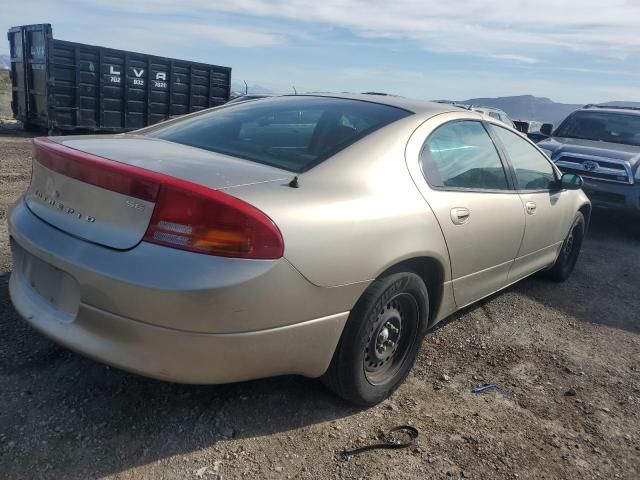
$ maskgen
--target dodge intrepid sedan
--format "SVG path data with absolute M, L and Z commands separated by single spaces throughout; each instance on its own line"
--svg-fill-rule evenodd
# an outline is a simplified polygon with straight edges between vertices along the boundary
M 451 313 L 540 270 L 554 280 L 564 281 L 574 268 L 592 209 L 577 175 L 561 173 L 533 143 L 499 121 L 454 106 L 376 95 L 297 95 L 245 102 L 199 112 L 129 134 L 106 136 L 72 136 L 34 139 L 32 184 L 7 216 L 14 260 L 9 292 L 16 309 L 33 327 L 62 345 L 105 363 L 150 377 L 188 383 L 223 383 L 287 374 L 317 377 L 341 397 L 361 405 L 373 405 L 390 395 L 410 372 L 427 329 Z

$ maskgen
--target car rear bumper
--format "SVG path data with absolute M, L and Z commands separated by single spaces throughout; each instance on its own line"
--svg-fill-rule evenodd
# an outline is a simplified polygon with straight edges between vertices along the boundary
M 117 251 L 80 240 L 51 227 L 32 214 L 22 200 L 9 211 L 9 230 L 14 256 L 14 266 L 10 281 L 10 295 L 17 312 L 39 331 L 71 349 L 108 364 L 151 377 L 187 383 L 223 383 L 284 374 L 299 374 L 311 377 L 321 376 L 328 366 L 351 308 L 364 285 L 332 289 L 317 287 L 308 282 L 285 260 L 255 261 L 206 256 L 143 243 L 128 251 Z
M 57 309 L 51 306 L 34 291 L 20 274 L 13 274 L 11 278 L 9 288 L 12 301 L 20 315 L 37 330 L 59 343 L 75 351 L 110 365 L 143 375 L 164 380 L 186 383 L 225 383 L 285 374 L 298 374 L 313 377 L 321 376 L 328 366 L 348 314 L 347 312 L 274 329 L 233 334 L 206 334 L 181 331 L 142 323 L 80 303 L 77 315 L 70 321 L 62 317 Z

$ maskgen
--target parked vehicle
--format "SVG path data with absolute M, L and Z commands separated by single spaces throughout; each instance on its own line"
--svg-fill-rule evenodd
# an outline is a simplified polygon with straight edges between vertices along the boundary
M 539 142 L 538 146 L 547 153 L 562 171 L 581 175 L 585 180 L 584 189 L 595 206 L 624 210 L 640 215 L 640 109 L 629 107 L 619 107 L 588 105 L 568 116 L 553 133 L 549 139 Z
M 51 24 L 38 24 L 10 28 L 8 35 L 11 55 L 12 107 L 15 118 L 23 122 L 25 128 L 44 128 L 56 133 L 77 130 L 120 132 L 138 129 L 173 117 L 223 104 L 229 100 L 231 73 L 230 68 L 64 41 L 53 38 Z
M 445 100 L 438 100 L 437 103 L 456 106 L 463 109 L 471 110 L 490 117 L 503 123 L 510 127 L 520 131 L 523 131 L 511 119 L 506 112 L 497 108 L 480 106 Z M 526 134 L 526 131 L 522 132 Z
M 509 127 L 516 128 L 514 123 L 512 119 L 507 115 L 507 113 L 499 109 L 491 107 L 471 106 L 471 109 L 479 113 L 485 114 L 509 126 Z
M 562 174 L 534 144 L 497 120 L 457 107 L 390 96 L 352 95 L 296 95 L 240 103 L 193 114 L 125 135 L 39 138 L 34 140 L 33 178 L 27 191 L 9 211 L 8 220 L 14 263 L 9 288 L 15 309 L 35 328 L 61 344 L 106 363 L 151 377 L 189 383 L 223 383 L 284 374 L 321 377 L 327 386 L 350 402 L 370 406 L 389 396 L 408 375 L 427 330 L 453 312 L 540 270 L 560 282 L 572 273 L 592 210 L 577 175 Z
M 551 134 L 553 130 L 553 124 L 549 123 L 544 123 L 536 121 L 530 121 L 514 120 L 514 128 L 523 133 L 531 140 L 536 143 L 548 138 Z

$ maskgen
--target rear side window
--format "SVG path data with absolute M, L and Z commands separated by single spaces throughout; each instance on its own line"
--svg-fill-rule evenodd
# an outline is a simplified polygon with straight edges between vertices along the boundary
M 458 188 L 480 190 L 505 190 L 509 189 L 504 168 L 494 144 L 483 125 L 477 121 L 457 121 L 448 123 L 440 127 L 432 133 L 426 142 L 421 155 L 421 161 L 423 172 L 431 186 L 443 188 Z
M 306 171 L 331 156 L 374 131 L 411 114 L 407 111 L 390 106 L 368 102 L 335 98 L 292 96 L 246 102 L 191 117 L 151 131 L 148 135 L 157 138 L 242 158 L 296 172 Z
M 554 170 L 547 158 L 528 142 L 515 133 L 504 128 L 494 125 L 493 128 L 504 147 L 514 168 L 515 172 L 518 189 L 523 190 L 546 190 L 550 189 L 555 180 Z

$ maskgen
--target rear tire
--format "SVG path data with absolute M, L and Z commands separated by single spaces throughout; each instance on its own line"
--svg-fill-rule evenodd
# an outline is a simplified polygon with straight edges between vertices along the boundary
M 363 294 L 350 314 L 328 370 L 322 378 L 323 383 L 339 396 L 352 403 L 363 406 L 372 406 L 386 399 L 404 380 L 413 366 L 428 324 L 429 310 L 429 296 L 425 284 L 418 275 L 408 272 L 387 275 L 374 281 Z
M 580 251 L 584 237 L 585 231 L 585 222 L 584 215 L 579 211 L 576 216 L 569 232 L 563 243 L 561 250 L 555 263 L 552 268 L 545 272 L 545 276 L 550 279 L 559 282 L 563 282 L 568 279 L 575 267 Z

